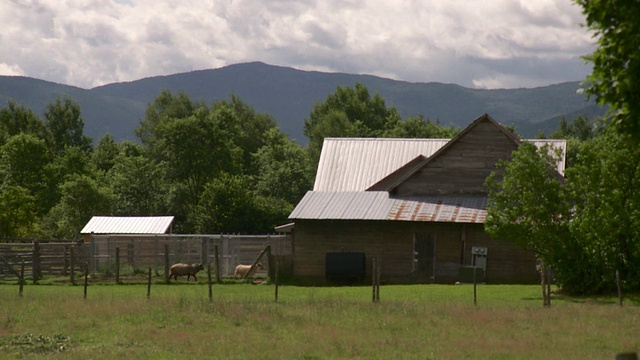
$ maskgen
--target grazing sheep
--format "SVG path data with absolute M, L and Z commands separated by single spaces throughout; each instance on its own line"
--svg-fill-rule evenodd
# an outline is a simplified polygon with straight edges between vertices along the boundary
M 186 275 L 188 276 L 187 281 L 189 281 L 191 275 L 194 277 L 195 281 L 197 281 L 196 273 L 202 270 L 204 270 L 204 266 L 201 264 L 190 264 L 178 263 L 171 266 L 169 280 L 172 276 L 176 281 L 178 276 L 182 276 Z
M 241 264 L 236 267 L 235 270 L 235 276 L 238 277 L 238 276 L 242 278 L 251 275 L 257 270 L 261 270 L 264 268 L 263 267 L 262 263 L 257 263 L 250 275 L 248 273 L 251 267 L 251 265 L 245 265 Z

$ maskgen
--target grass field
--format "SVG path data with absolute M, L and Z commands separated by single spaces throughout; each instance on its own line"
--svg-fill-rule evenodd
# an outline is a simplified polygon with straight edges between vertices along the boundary
M 636 352 L 640 350 L 640 308 L 636 299 L 628 297 L 621 308 L 615 297 L 591 298 L 574 298 L 554 295 L 551 308 L 543 308 L 539 286 L 478 286 L 477 307 L 473 303 L 473 286 L 422 285 L 381 287 L 379 304 L 371 302 L 371 287 L 280 287 L 278 303 L 274 301 L 274 285 L 213 285 L 213 299 L 209 302 L 208 285 L 179 283 L 170 285 L 153 284 L 149 300 L 146 285 L 89 285 L 87 299 L 83 299 L 83 287 L 66 285 L 26 285 L 23 296 L 19 298 L 17 285 L 0 285 L 0 358 L 102 359 L 107 358 L 146 359 L 241 359 L 516 359 L 614 359 L 619 352 Z

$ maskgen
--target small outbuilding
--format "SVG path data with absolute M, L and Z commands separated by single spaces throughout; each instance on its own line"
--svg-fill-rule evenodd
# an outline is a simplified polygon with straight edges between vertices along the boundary
M 91 235 L 113 235 L 117 234 L 136 235 L 150 235 L 171 234 L 174 220 L 174 216 L 146 216 L 140 217 L 94 216 L 84 227 L 80 233 L 85 242 L 91 242 Z
M 521 140 L 485 113 L 452 139 L 407 139 L 327 138 L 324 142 L 313 191 L 308 192 L 288 217 L 293 223 L 284 226 L 282 231 L 291 231 L 293 241 L 293 276 L 299 280 L 320 283 L 371 279 L 371 258 L 376 258 L 381 270 L 381 281 L 385 283 L 451 283 L 472 281 L 474 270 L 479 279 L 488 283 L 532 283 L 538 280 L 535 254 L 509 242 L 493 241 L 484 230 L 488 192 L 484 182 L 491 172 L 497 171 L 496 162 L 509 158 L 522 141 L 531 141 L 537 146 L 548 145 L 561 151 L 562 157 L 557 169 L 563 175 L 566 144 L 565 140 Z

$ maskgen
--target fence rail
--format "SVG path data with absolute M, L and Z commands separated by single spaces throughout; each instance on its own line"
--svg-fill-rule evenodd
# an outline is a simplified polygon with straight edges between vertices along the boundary
M 24 279 L 30 279 L 35 282 L 45 276 L 70 276 L 72 271 L 80 271 L 86 262 L 88 257 L 88 247 L 81 242 L 72 241 L 32 240 L 27 240 L 11 239 L 10 242 L 0 242 L 0 255 L 4 261 L 0 261 L 0 279 L 7 280 L 18 278 L 17 274 L 21 271 L 22 265 L 24 262 Z

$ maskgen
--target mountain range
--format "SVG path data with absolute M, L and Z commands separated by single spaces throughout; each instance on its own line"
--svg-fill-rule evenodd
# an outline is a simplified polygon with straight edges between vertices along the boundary
M 42 116 L 48 104 L 60 96 L 67 96 L 79 103 L 85 124 L 85 134 L 96 140 L 109 132 L 116 141 L 135 140 L 134 130 L 144 116 L 146 108 L 164 88 L 174 93 L 185 92 L 193 101 L 203 101 L 208 104 L 215 100 L 228 99 L 233 93 L 260 113 L 267 113 L 275 118 L 282 132 L 304 145 L 307 141 L 303 134 L 303 124 L 316 103 L 322 101 L 339 86 L 353 87 L 357 82 L 365 85 L 372 95 L 378 93 L 385 101 L 388 107 L 394 106 L 403 118 L 420 115 L 444 125 L 451 125 L 463 128 L 485 112 L 503 124 L 516 126 L 519 134 L 525 137 L 533 137 L 541 131 L 547 134 L 555 130 L 562 116 L 569 120 L 579 115 L 595 119 L 603 114 L 606 110 L 578 93 L 580 82 L 567 82 L 536 88 L 502 89 L 472 89 L 453 84 L 407 82 L 367 75 L 305 71 L 256 62 L 226 66 L 222 68 L 151 77 L 129 82 L 113 83 L 89 89 L 85 89 L 21 76 L 0 76 L 0 108 L 6 107 L 10 98 Z

